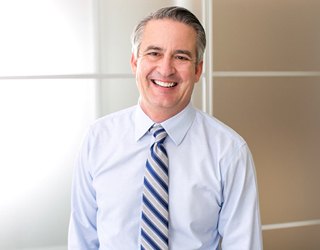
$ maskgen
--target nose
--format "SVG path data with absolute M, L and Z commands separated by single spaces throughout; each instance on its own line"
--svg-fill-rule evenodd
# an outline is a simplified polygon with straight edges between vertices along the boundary
M 162 76 L 167 77 L 174 75 L 176 71 L 173 58 L 170 56 L 164 56 L 159 62 L 158 67 L 158 71 Z

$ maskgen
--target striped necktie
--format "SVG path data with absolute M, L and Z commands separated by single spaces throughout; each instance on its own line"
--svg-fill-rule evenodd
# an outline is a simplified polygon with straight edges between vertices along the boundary
M 155 141 L 151 147 L 146 164 L 146 170 L 144 180 L 142 210 L 141 239 L 141 250 L 147 250 L 152 249 L 163 250 L 168 249 L 169 207 L 168 204 L 168 158 L 166 150 L 163 143 L 167 135 L 166 131 L 159 125 L 156 125 L 151 128 Z

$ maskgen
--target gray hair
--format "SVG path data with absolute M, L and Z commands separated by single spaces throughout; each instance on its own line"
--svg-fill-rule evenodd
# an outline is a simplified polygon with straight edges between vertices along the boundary
M 138 57 L 138 55 L 145 26 L 149 21 L 154 20 L 168 19 L 180 22 L 192 27 L 196 32 L 196 62 L 197 64 L 203 60 L 203 56 L 206 45 L 206 37 L 205 30 L 196 16 L 188 10 L 182 7 L 172 6 L 174 7 L 168 7 L 162 8 L 153 13 L 150 14 L 139 22 L 136 27 L 135 27 L 131 37 L 132 50 L 136 57 Z

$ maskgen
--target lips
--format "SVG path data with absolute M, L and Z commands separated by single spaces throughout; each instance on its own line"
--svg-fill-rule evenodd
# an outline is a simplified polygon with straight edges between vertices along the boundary
M 159 86 L 166 88 L 171 88 L 176 86 L 177 84 L 177 82 L 165 82 L 157 80 L 152 80 L 153 83 Z

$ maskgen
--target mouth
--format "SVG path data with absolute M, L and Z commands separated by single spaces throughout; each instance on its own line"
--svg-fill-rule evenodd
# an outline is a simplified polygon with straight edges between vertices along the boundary
M 156 85 L 161 87 L 168 88 L 172 88 L 174 87 L 179 83 L 175 82 L 165 82 L 157 80 L 152 79 L 151 81 Z

